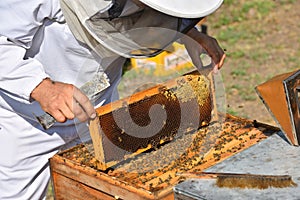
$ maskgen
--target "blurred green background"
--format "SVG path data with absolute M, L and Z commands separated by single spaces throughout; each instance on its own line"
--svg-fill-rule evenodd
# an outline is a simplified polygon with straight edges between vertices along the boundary
M 227 112 L 231 114 L 253 119 L 267 123 L 274 124 L 274 121 L 258 97 L 254 87 L 277 75 L 299 69 L 300 59 L 300 39 L 299 35 L 300 27 L 300 23 L 299 0 L 254 0 L 250 1 L 242 0 L 224 0 L 222 7 L 216 12 L 209 17 L 206 23 L 208 26 L 208 34 L 216 37 L 220 44 L 226 51 L 227 57 L 224 65 L 221 71 L 226 90 L 227 108 Z

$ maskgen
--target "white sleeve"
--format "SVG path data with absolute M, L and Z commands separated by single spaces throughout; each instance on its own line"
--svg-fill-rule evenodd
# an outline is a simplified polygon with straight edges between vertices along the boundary
M 49 76 L 45 72 L 41 63 L 35 59 L 23 59 L 24 55 L 25 55 L 26 49 L 17 45 L 12 42 L 8 41 L 6 37 L 0 35 L 0 87 L 1 89 L 20 97 L 27 100 L 30 100 L 30 95 L 32 91 L 42 80 Z
M 31 46 L 32 40 L 39 28 L 43 25 L 44 19 L 48 18 L 52 19 L 55 15 L 53 7 L 58 7 L 57 1 L 53 0 L 1 0 L 0 3 L 0 75 L 0 89 L 9 92 L 26 100 L 30 100 L 30 94 L 35 87 L 45 78 L 48 77 L 41 63 L 34 59 L 24 59 L 26 52 Z

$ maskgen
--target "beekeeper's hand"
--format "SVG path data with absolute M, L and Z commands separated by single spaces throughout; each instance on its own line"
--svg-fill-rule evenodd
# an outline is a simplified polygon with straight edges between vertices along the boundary
M 39 102 L 43 110 L 51 115 L 59 122 L 64 122 L 68 119 L 72 119 L 77 118 L 81 121 L 85 121 L 91 118 L 95 118 L 96 114 L 93 106 L 86 95 L 81 92 L 78 88 L 73 85 L 60 82 L 55 82 L 47 78 L 42 81 L 31 93 L 31 98 Z
M 201 69 L 203 66 L 200 56 L 203 53 L 207 53 L 212 59 L 212 61 L 214 65 L 213 71 L 216 72 L 223 66 L 224 62 L 226 56 L 223 50 L 219 45 L 216 39 L 205 34 L 200 32 L 193 28 L 187 34 L 187 36 L 182 37 L 182 42 L 183 42 L 191 58 L 193 63 L 197 68 Z

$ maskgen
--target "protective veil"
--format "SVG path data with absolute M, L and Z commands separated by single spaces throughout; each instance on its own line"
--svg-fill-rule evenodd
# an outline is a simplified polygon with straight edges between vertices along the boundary
M 132 57 L 137 58 L 155 56 L 169 45 L 180 37 L 180 33 L 185 33 L 196 25 L 202 18 L 185 19 L 183 18 L 171 16 L 155 10 L 141 3 L 136 3 L 133 1 L 115 0 L 113 5 L 108 1 L 83 1 L 61 0 L 62 8 L 67 21 L 77 39 L 87 44 L 96 51 L 99 55 L 103 55 L 103 48 L 106 48 L 115 53 L 124 57 Z M 100 4 L 99 11 L 95 10 L 95 4 Z

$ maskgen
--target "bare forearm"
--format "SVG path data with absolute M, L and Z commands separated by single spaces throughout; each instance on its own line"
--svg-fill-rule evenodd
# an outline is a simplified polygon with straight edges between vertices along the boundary
M 220 46 L 217 40 L 214 38 L 210 36 L 200 32 L 195 29 L 191 29 L 187 34 L 188 38 L 191 38 L 184 41 L 187 43 L 195 43 L 193 44 L 186 44 L 186 46 L 190 54 L 193 54 L 197 49 L 197 44 L 199 45 L 206 50 L 206 51 L 211 57 L 217 69 L 219 69 L 223 66 L 224 62 L 226 56 L 223 49 Z M 195 41 L 191 42 L 191 39 Z

